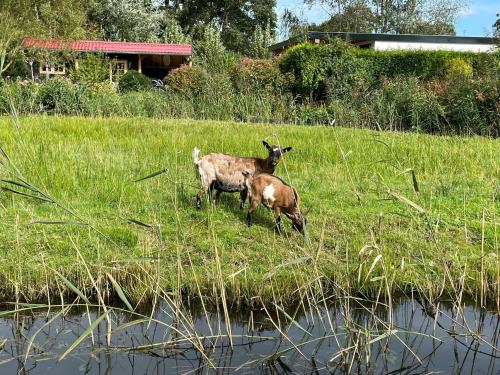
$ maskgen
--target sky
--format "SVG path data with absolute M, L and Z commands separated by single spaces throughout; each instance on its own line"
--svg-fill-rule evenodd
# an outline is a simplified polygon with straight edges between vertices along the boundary
M 496 19 L 496 14 L 500 12 L 500 0 L 466 0 L 467 4 L 466 8 L 462 11 L 455 25 L 457 35 L 464 36 L 489 36 L 492 30 L 492 25 Z M 311 7 L 303 5 L 303 0 L 277 0 L 277 7 L 278 17 L 282 14 L 283 10 L 287 8 L 296 12 L 296 14 L 300 14 L 301 18 L 310 22 L 319 23 L 329 18 L 325 9 L 318 5 Z

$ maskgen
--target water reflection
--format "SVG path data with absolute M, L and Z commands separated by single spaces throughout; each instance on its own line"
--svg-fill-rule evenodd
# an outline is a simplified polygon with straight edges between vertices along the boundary
M 99 374 L 234 373 L 260 373 L 264 374 L 285 373 L 310 374 L 337 373 L 406 374 L 440 372 L 453 373 L 500 374 L 500 319 L 499 315 L 471 307 L 455 308 L 438 305 L 435 318 L 430 317 L 415 301 L 407 300 L 391 308 L 380 304 L 376 306 L 352 302 L 327 308 L 312 307 L 304 310 L 282 312 L 256 311 L 241 312 L 230 316 L 231 324 L 226 326 L 223 311 L 206 312 L 199 309 L 188 309 L 175 312 L 165 304 L 156 308 L 150 319 L 141 319 L 116 309 L 109 313 L 113 324 L 109 337 L 105 318 L 64 360 L 58 360 L 103 312 L 83 310 L 67 314 L 55 311 L 30 310 L 12 317 L 0 319 L 0 373 L 5 374 Z

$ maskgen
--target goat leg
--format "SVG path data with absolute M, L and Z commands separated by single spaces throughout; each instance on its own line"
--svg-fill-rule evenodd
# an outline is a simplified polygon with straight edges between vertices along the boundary
M 274 215 L 276 224 L 276 228 L 275 226 L 277 232 L 280 233 L 282 232 L 281 221 L 282 223 L 281 216 L 281 211 L 279 207 L 275 207 L 274 210 Z
M 243 209 L 245 204 L 248 192 L 248 191 L 249 190 L 245 189 L 240 192 L 240 209 Z
M 215 204 L 218 205 L 220 200 L 220 196 L 222 192 L 221 190 L 216 190 L 215 200 Z

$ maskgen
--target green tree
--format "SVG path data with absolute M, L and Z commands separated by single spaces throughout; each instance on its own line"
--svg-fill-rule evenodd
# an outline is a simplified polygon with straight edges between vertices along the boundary
M 497 14 L 497 19 L 495 23 L 493 25 L 493 32 L 495 36 L 500 38 L 500 14 Z
M 276 0 L 215 0 L 211 1 L 201 0 L 177 0 L 166 2 L 165 6 L 170 9 L 176 16 L 183 30 L 193 35 L 194 39 L 202 38 L 204 31 L 204 26 L 215 22 L 219 27 L 222 41 L 228 50 L 244 53 L 248 53 L 250 43 L 256 27 L 260 26 L 263 30 L 269 22 L 271 31 L 274 32 L 276 25 L 276 15 L 274 9 L 276 4 Z
M 195 63 L 201 65 L 208 71 L 221 73 L 227 71 L 234 62 L 236 57 L 232 53 L 228 52 L 222 40 L 220 28 L 216 24 L 212 23 L 204 27 L 202 35 L 194 44 L 193 58 Z
M 303 0 L 307 4 L 321 4 L 331 14 L 331 18 L 319 26 L 326 31 L 369 32 L 394 33 L 401 34 L 405 33 L 438 34 L 454 34 L 454 23 L 460 11 L 463 7 L 465 0 Z
M 160 7 L 152 0 L 96 0 L 88 15 L 90 23 L 94 23 L 106 40 L 145 42 L 157 42 L 161 40 L 162 32 L 161 26 L 163 18 L 163 13 Z
M 345 6 L 340 12 L 335 14 L 328 20 L 319 25 L 316 29 L 320 31 L 343 31 L 365 33 L 369 33 L 373 31 L 376 26 L 376 18 L 372 11 L 372 9 L 362 1 L 356 1 Z
M 178 21 L 173 13 L 169 10 L 165 11 L 163 37 L 163 41 L 166 43 L 185 43 L 189 44 L 193 42 L 190 36 L 184 33 Z
M 268 58 L 272 55 L 268 47 L 272 44 L 273 38 L 269 22 L 264 30 L 261 26 L 257 26 L 252 37 L 250 45 L 250 49 L 249 54 L 254 57 L 259 58 Z
M 46 1 L 38 0 L 2 0 L 0 11 L 0 63 L 0 77 L 15 61 L 23 63 L 25 51 L 21 46 L 22 39 L 28 37 L 66 39 L 90 38 L 95 36 L 95 29 L 87 23 L 87 13 L 92 5 L 87 0 L 50 0 Z

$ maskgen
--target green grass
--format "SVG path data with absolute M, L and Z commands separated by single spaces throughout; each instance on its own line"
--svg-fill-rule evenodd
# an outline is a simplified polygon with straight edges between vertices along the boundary
M 90 296 L 93 288 L 86 266 L 100 287 L 114 289 L 106 273 L 111 273 L 132 301 L 150 297 L 157 288 L 216 299 L 223 287 L 230 302 L 278 301 L 284 303 L 339 288 L 368 295 L 416 290 L 432 298 L 442 295 L 465 296 L 497 302 L 500 288 L 498 240 L 499 207 L 500 141 L 482 138 L 445 137 L 339 128 L 253 125 L 188 120 L 106 119 L 39 117 L 21 118 L 19 130 L 9 117 L 0 118 L 0 145 L 28 181 L 77 213 L 77 218 L 56 205 L 0 190 L 0 299 L 55 299 L 68 291 L 68 285 L 53 271 L 57 271 Z M 204 154 L 217 151 L 240 155 L 266 156 L 261 140 L 276 141 L 276 135 L 283 146 L 294 147 L 275 173 L 291 182 L 299 192 L 304 210 L 310 209 L 308 230 L 309 242 L 291 229 L 290 222 L 284 217 L 285 233 L 280 236 L 273 231 L 272 213 L 262 207 L 257 210 L 254 227 L 248 229 L 245 223 L 246 211 L 238 210 L 238 194 L 224 194 L 220 205 L 211 209 L 205 201 L 201 212 L 194 208 L 197 181 L 191 157 L 192 148 L 197 145 Z M 87 222 L 90 226 L 39 224 L 34 221 Z M 13 179 L 4 157 L 0 166 L 0 179 Z M 140 182 L 133 181 L 165 167 L 168 172 Z M 130 223 L 128 218 L 152 225 L 147 227 Z M 419 192 L 415 191 L 410 167 L 414 171 Z M 4 181 L 0 186 L 14 188 Z M 421 214 L 415 205 L 426 211 Z

